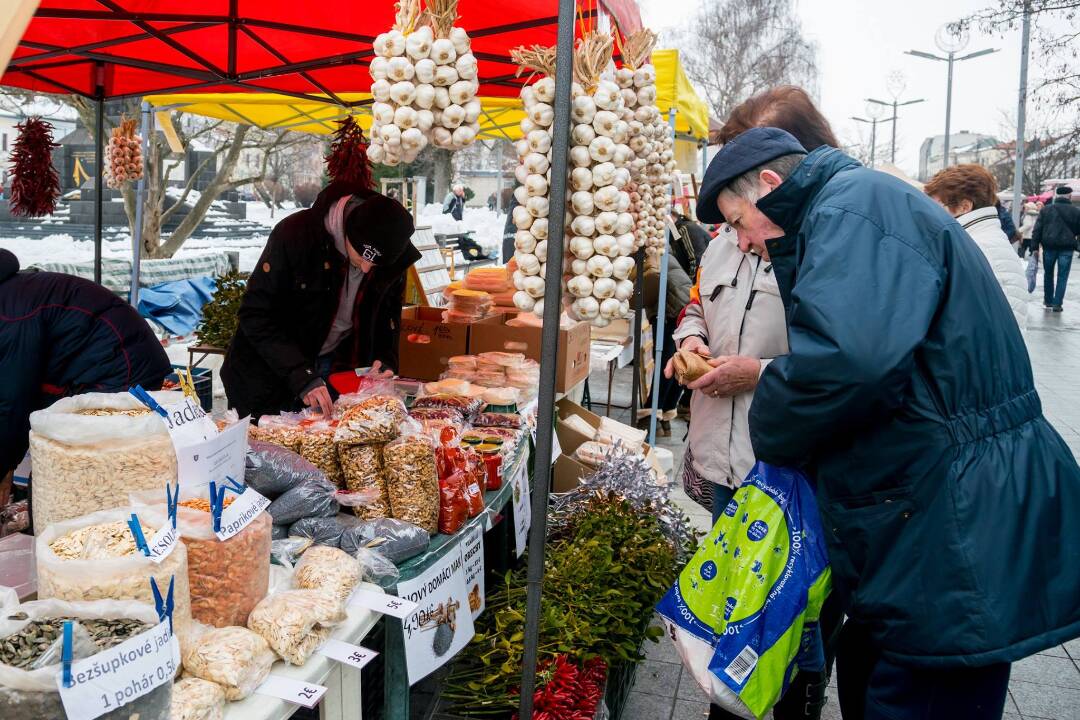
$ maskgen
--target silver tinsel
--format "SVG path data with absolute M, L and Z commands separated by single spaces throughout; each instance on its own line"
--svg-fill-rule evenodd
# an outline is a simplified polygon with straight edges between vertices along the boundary
M 549 516 L 549 535 L 558 536 L 574 522 L 574 518 L 593 497 L 614 498 L 627 501 L 634 509 L 655 517 L 663 534 L 674 548 L 680 564 L 688 560 L 695 546 L 695 535 L 688 518 L 669 498 L 669 487 L 657 484 L 650 467 L 641 455 L 629 453 L 619 445 L 615 445 L 608 452 L 594 473 L 584 478 L 577 488 L 559 495 L 553 495 Z

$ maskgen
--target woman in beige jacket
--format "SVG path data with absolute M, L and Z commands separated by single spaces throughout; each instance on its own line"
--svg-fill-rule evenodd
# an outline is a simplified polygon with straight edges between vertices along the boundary
M 684 487 L 692 498 L 717 515 L 756 462 L 749 434 L 748 414 L 758 377 L 771 358 L 788 353 L 784 309 L 770 263 L 759 256 L 740 252 L 735 231 L 725 225 L 708 247 L 702 259 L 697 283 L 673 337 L 679 349 L 698 353 L 709 359 L 715 368 L 688 386 L 693 392 L 688 442 L 683 468 Z M 672 371 L 670 362 L 665 372 L 670 378 Z

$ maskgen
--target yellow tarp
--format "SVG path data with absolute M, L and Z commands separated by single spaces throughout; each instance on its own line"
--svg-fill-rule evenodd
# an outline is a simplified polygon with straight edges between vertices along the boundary
M 336 128 L 334 121 L 352 113 L 364 129 L 369 129 L 372 121 L 368 105 L 347 109 L 327 98 L 325 103 L 272 93 L 233 93 L 203 94 L 194 93 L 151 95 L 143 98 L 158 108 L 174 107 L 185 112 L 252 125 L 266 129 L 285 129 L 329 135 Z M 657 72 L 657 106 L 665 116 L 674 103 L 676 110 L 676 129 L 679 134 L 701 139 L 706 138 L 708 126 L 708 108 L 691 86 L 678 59 L 678 50 L 654 50 L 653 62 Z M 518 139 L 521 135 L 519 123 L 524 114 L 519 98 L 481 98 L 483 110 L 480 137 Z M 338 93 L 343 101 L 354 102 L 371 98 L 368 93 Z

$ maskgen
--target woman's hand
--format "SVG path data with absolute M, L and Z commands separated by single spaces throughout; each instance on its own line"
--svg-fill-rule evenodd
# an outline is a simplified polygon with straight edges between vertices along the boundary
M 709 358 L 709 348 L 699 336 L 690 336 L 682 341 L 679 345 L 677 349 L 695 353 L 703 357 Z M 673 377 L 674 373 L 673 358 L 670 357 L 663 370 L 665 377 L 669 379 Z
M 314 410 L 319 411 L 326 418 L 330 418 L 333 413 L 333 403 L 326 385 L 322 384 L 317 387 L 309 391 L 304 397 L 305 404 Z
M 714 369 L 687 385 L 688 389 L 701 391 L 713 398 L 729 397 L 755 389 L 760 375 L 761 363 L 759 359 L 743 356 L 724 356 L 708 360 Z

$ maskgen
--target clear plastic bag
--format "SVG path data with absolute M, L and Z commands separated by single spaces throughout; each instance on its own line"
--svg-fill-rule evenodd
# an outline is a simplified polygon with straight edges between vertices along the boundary
M 224 716 L 226 700 L 224 688 L 216 683 L 193 677 L 185 677 L 174 684 L 172 693 L 171 710 L 171 720 L 222 720 Z
M 32 508 L 34 527 L 40 529 L 53 523 L 121 505 L 129 491 L 156 489 L 176 479 L 176 456 L 163 419 L 126 393 L 89 393 L 61 399 L 48 408 L 31 413 L 29 443 L 33 463 Z M 180 392 L 150 393 L 160 404 L 171 404 L 182 400 Z
M 288 533 L 290 538 L 303 538 L 308 539 L 317 544 L 332 547 L 338 547 L 340 539 L 345 527 L 340 521 L 338 516 L 332 517 L 304 518 L 290 526 Z
M 384 463 L 391 509 L 393 517 L 410 522 L 433 534 L 438 531 L 439 505 L 439 485 L 436 469 L 434 448 L 430 438 L 421 434 L 406 435 L 387 445 L 384 451 Z
M 384 443 L 397 437 L 401 423 L 405 420 L 407 412 L 403 402 L 397 395 L 392 381 L 387 380 L 375 383 L 358 393 L 356 401 L 343 411 L 334 436 L 338 443 L 355 444 Z
M 295 536 L 280 540 L 274 540 L 271 544 L 271 554 L 272 560 L 278 564 L 286 567 L 292 569 L 300 555 L 310 547 L 311 547 L 314 541 L 309 537 Z
M 519 429 L 522 425 L 522 420 L 521 416 L 515 413 L 506 413 L 484 412 L 478 414 L 473 418 L 472 423 L 474 427 L 499 427 Z
M 390 511 L 389 499 L 383 467 L 383 444 L 354 445 L 339 444 L 338 448 L 339 458 L 345 478 L 345 487 L 352 492 L 369 493 L 369 501 L 361 505 L 351 506 L 355 516 L 365 519 L 372 519 L 389 515 Z
M 303 665 L 318 646 L 327 639 L 334 626 L 340 624 L 346 617 L 344 604 L 330 593 L 318 590 L 297 589 L 277 593 L 264 598 L 251 613 L 247 626 L 261 636 L 278 655 L 288 663 L 294 665 Z
M 360 547 L 353 554 L 361 565 L 362 581 L 373 583 L 387 589 L 396 586 L 400 577 L 400 573 L 397 567 L 379 552 L 378 547 Z
M 482 409 L 484 402 L 478 397 L 465 397 L 456 395 L 440 394 L 435 394 L 417 398 L 413 406 L 414 409 L 447 409 L 456 410 L 466 417 L 470 417 Z
M 182 660 L 186 674 L 222 686 L 226 700 L 235 701 L 246 699 L 266 679 L 276 658 L 275 653 L 261 635 L 244 627 L 232 626 L 217 628 L 197 625 L 187 642 L 182 644 Z
M 335 424 L 327 421 L 313 421 L 302 424 L 303 431 L 300 442 L 300 455 L 323 472 L 328 480 L 337 487 L 342 486 L 344 479 L 338 460 L 335 439 Z
M 461 471 L 456 471 L 439 479 L 439 507 L 438 530 L 441 534 L 452 535 L 458 532 L 469 518 L 470 512 L 469 492 L 466 486 L 466 474 Z
M 261 441 L 249 441 L 249 450 L 246 457 L 245 482 L 262 495 L 273 500 L 293 487 L 307 481 L 326 481 L 324 473 L 297 453 L 275 444 Z
M 430 543 L 430 537 L 427 531 L 411 523 L 391 518 L 382 518 L 359 523 L 353 527 L 345 529 L 340 538 L 340 548 L 347 553 L 355 556 L 359 549 L 371 545 L 377 548 L 378 552 L 393 563 L 401 563 L 425 551 Z
M 177 527 L 186 550 L 191 598 L 191 616 L 198 622 L 220 627 L 243 624 L 254 605 L 266 595 L 269 582 L 271 535 L 271 517 L 265 512 L 260 513 L 241 531 L 224 542 L 215 535 L 207 498 L 208 487 L 196 488 L 181 488 L 177 519 Z M 160 501 L 160 493 L 131 495 L 132 503 L 143 521 L 159 527 L 167 516 L 165 504 Z
M 141 622 L 151 626 L 158 624 L 158 617 L 153 605 L 130 601 L 102 600 L 87 602 L 70 602 L 53 599 L 32 601 L 20 605 L 12 592 L 0 609 L 0 639 L 12 636 L 34 621 L 61 618 L 74 618 L 82 620 L 114 620 L 123 619 Z M 57 687 L 57 677 L 61 670 L 59 663 L 30 670 L 20 669 L 0 662 L 0 717 L 15 720 L 33 718 L 41 720 L 66 717 Z M 156 689 L 100 717 L 106 720 L 129 720 L 134 716 L 147 720 L 168 720 L 172 683 L 165 683 Z M 84 655 L 88 649 L 75 646 L 75 660 Z
M 336 486 L 325 479 L 321 481 L 315 480 L 308 480 L 297 485 L 281 495 L 270 504 L 267 511 L 275 524 L 292 524 L 305 517 L 331 517 L 337 514 L 339 507 L 334 497 L 337 490 Z
M 276 525 L 272 525 L 271 536 L 272 541 L 275 541 L 285 539 L 289 537 L 289 525 Z
M 182 544 L 177 546 L 168 557 L 157 564 L 136 549 L 133 540 L 123 549 L 105 547 L 106 538 L 101 533 L 86 535 L 100 526 L 125 525 L 133 512 L 138 512 L 141 524 L 153 533 L 165 524 L 166 518 L 142 512 L 141 508 L 127 507 L 113 510 L 105 510 L 50 525 L 40 532 L 35 542 L 39 598 L 72 601 L 99 600 L 132 600 L 153 605 L 154 599 L 150 582 L 152 577 L 161 591 L 166 592 L 171 580 L 174 584 L 174 629 L 179 636 L 186 630 L 192 619 L 188 551 Z M 84 548 L 78 557 L 69 557 L 63 548 L 70 545 L 69 538 L 76 533 L 84 535 L 93 547 Z M 129 554 L 116 555 L 127 550 L 135 550 Z
M 297 588 L 326 591 L 344 603 L 361 579 L 361 566 L 356 558 L 335 547 L 313 546 L 306 550 L 295 567 L 294 582 Z
M 276 444 L 299 454 L 301 447 L 301 430 L 300 423 L 302 418 L 297 414 L 284 413 L 276 416 L 265 415 L 260 418 L 257 425 L 250 428 L 248 432 L 249 441 L 261 441 Z

